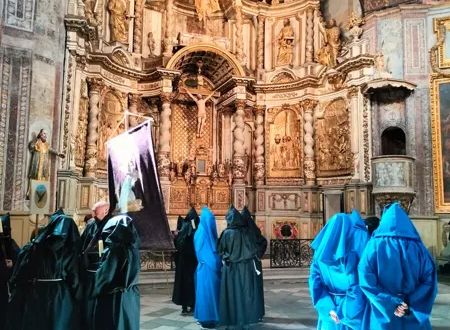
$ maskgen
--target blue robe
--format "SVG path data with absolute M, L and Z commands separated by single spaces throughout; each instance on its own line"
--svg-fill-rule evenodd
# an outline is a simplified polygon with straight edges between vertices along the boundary
M 311 245 L 315 252 L 310 270 L 309 286 L 313 304 L 318 314 L 317 330 L 329 330 L 360 329 L 362 319 L 365 308 L 365 298 L 358 284 L 357 267 L 359 260 L 368 238 L 367 230 L 358 221 L 350 219 L 346 214 L 335 214 L 318 235 Z M 329 315 L 330 311 L 335 311 L 341 323 L 336 324 Z
M 364 329 L 397 330 L 406 330 L 431 329 L 429 318 L 437 291 L 437 281 L 435 265 L 433 260 L 420 238 L 413 224 L 397 202 L 389 207 L 382 216 L 380 225 L 369 242 L 363 254 L 358 268 L 361 288 L 367 297 L 368 302 L 364 318 Z M 394 315 L 395 309 L 403 302 L 408 303 L 410 310 L 409 315 L 398 317 Z
M 200 323 L 217 323 L 219 320 L 220 281 L 221 269 L 221 261 L 217 251 L 217 231 L 215 217 L 207 207 L 203 207 L 200 216 L 200 224 L 194 236 L 194 245 L 198 263 L 195 279 L 196 293 L 196 300 L 194 316 Z

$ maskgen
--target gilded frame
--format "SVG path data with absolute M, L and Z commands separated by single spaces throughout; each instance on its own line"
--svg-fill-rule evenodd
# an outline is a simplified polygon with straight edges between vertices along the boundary
M 436 18 L 433 20 L 433 24 L 434 32 L 437 35 L 438 45 L 437 49 L 438 67 L 442 69 L 450 68 L 450 16 L 445 16 L 447 17 Z
M 433 169 L 434 191 L 435 213 L 450 213 L 450 173 L 447 177 L 447 185 L 445 181 L 444 168 L 447 168 L 450 162 L 450 150 L 443 155 L 443 150 L 450 141 L 450 106 L 445 107 L 447 110 L 447 120 L 444 120 L 442 115 L 441 90 L 444 85 L 448 85 L 448 92 L 447 101 L 450 105 L 450 77 L 436 76 L 432 76 L 430 83 L 431 119 L 433 158 Z M 449 121 L 447 128 L 442 129 L 442 124 L 446 125 L 445 121 Z M 445 154 L 447 154 L 449 159 L 445 160 Z M 445 143 L 442 142 L 446 139 Z

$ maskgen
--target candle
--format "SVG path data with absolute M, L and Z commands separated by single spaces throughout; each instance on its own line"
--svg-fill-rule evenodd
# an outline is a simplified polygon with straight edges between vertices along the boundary
M 98 243 L 98 248 L 99 256 L 101 256 L 103 252 L 103 240 L 99 240 Z
M 0 220 L 0 233 L 3 233 L 3 227 L 1 219 Z
M 196 229 L 196 225 L 194 219 L 191 219 L 191 224 L 193 229 L 195 230 Z

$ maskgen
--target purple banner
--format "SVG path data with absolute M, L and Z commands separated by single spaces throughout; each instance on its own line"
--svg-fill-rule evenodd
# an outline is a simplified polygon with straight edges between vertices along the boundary
M 108 168 L 109 196 L 111 208 L 127 214 L 133 218 L 140 237 L 142 250 L 149 250 L 158 251 L 174 249 L 161 189 L 151 134 L 151 122 L 147 121 L 111 139 L 108 143 Z

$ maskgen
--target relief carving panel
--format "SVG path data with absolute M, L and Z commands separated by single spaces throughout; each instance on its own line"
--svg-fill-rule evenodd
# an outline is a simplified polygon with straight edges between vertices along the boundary
M 88 115 L 89 103 L 87 83 L 84 81 L 82 81 L 80 93 L 81 94 L 79 107 L 78 128 L 75 139 L 75 163 L 77 167 L 83 168 L 85 161 L 86 141 L 87 133 Z
M 316 123 L 316 144 L 317 148 L 316 155 L 318 167 L 318 176 L 327 176 L 346 175 L 351 174 L 353 158 L 351 152 L 349 115 L 347 107 L 347 102 L 342 98 L 338 98 L 325 106 L 323 114 L 318 117 Z
M 294 193 L 284 193 L 286 194 L 279 193 L 275 193 L 270 195 L 270 206 L 272 210 L 278 210 L 289 211 L 300 210 L 301 208 L 300 197 L 298 194 Z

